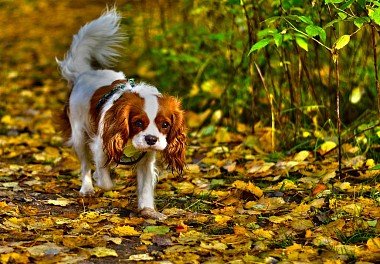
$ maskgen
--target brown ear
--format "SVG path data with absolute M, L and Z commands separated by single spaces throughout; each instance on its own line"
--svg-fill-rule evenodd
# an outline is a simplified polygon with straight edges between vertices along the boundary
M 107 160 L 106 165 L 108 165 L 111 161 L 118 162 L 123 154 L 123 150 L 128 141 L 129 133 L 129 126 L 128 122 L 130 110 L 128 106 L 123 106 L 116 103 L 113 107 L 107 111 L 104 118 L 103 135 L 103 147 L 105 151 L 107 156 Z
M 184 119 L 184 113 L 181 109 L 179 100 L 174 99 L 176 104 L 172 104 L 173 108 L 171 109 L 173 113 L 171 117 L 172 123 L 170 130 L 167 136 L 167 140 L 168 144 L 163 152 L 163 156 L 166 162 L 172 170 L 178 171 L 177 172 L 182 174 L 183 169 L 186 164 L 186 158 L 185 154 L 186 146 L 186 129 Z

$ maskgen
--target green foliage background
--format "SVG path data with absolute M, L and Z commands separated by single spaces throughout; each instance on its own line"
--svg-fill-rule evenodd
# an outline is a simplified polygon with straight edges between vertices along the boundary
M 249 1 L 245 0 L 209 1 L 185 0 L 181 1 L 159 1 L 154 5 L 151 1 L 133 2 L 124 6 L 124 10 L 127 15 L 124 24 L 129 31 L 132 50 L 139 50 L 138 59 L 141 63 L 135 74 L 151 81 L 171 93 L 178 94 L 184 98 L 185 108 L 199 113 L 211 108 L 213 110 L 203 124 L 212 123 L 212 113 L 219 110 L 223 116 L 215 123 L 236 129 L 240 121 L 253 128 L 259 121 L 276 129 L 277 136 L 282 143 L 280 147 L 288 148 L 300 142 L 303 130 L 314 132 L 319 129 L 336 131 L 336 102 L 338 92 L 341 100 L 341 116 L 344 130 L 351 136 L 363 128 L 357 128 L 362 124 L 366 128 L 377 122 L 379 115 L 379 99 L 376 83 L 374 55 L 378 50 L 375 46 L 379 37 L 380 5 L 378 1 L 366 0 L 348 0 L 303 1 L 297 0 Z M 152 6 L 157 4 L 156 14 L 150 12 Z M 378 137 L 373 135 L 372 139 L 378 142 Z

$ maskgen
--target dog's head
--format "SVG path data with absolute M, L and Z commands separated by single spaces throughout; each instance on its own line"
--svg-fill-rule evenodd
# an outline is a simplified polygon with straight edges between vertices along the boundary
M 123 150 L 129 139 L 136 149 L 142 151 L 162 151 L 166 163 L 174 170 L 181 172 L 185 164 L 185 152 L 186 140 L 184 116 L 180 101 L 173 96 L 161 95 L 155 87 L 142 83 L 133 88 L 131 92 L 124 93 L 104 114 L 104 119 L 98 121 L 103 123 L 103 128 L 102 135 L 104 148 L 108 156 L 108 162 L 114 161 L 118 162 L 123 154 Z

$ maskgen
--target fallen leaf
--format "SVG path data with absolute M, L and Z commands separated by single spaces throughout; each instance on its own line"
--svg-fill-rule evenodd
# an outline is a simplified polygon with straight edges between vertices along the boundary
M 141 234 L 132 227 L 130 226 L 119 226 L 114 228 L 110 231 L 115 235 L 122 236 L 137 236 Z
M 57 205 L 55 206 L 60 206 L 64 207 L 69 205 L 73 203 L 74 203 L 74 201 L 64 198 L 58 198 L 55 200 L 49 200 L 45 201 L 46 204 Z
M 137 254 L 129 256 L 128 260 L 133 261 L 143 261 L 154 260 L 154 258 L 148 254 Z
M 104 247 L 96 247 L 88 250 L 91 256 L 94 256 L 99 258 L 106 257 L 118 257 L 118 256 L 117 252 L 113 249 L 108 248 Z
M 315 196 L 321 192 L 329 188 L 324 184 L 322 183 L 318 183 L 315 187 L 312 192 L 312 195 Z
M 249 182 L 247 183 L 243 181 L 239 180 L 236 181 L 232 183 L 232 187 L 234 187 L 240 190 L 242 190 L 250 192 L 255 195 L 255 196 L 259 198 L 263 196 L 263 191 L 258 187 L 253 184 L 254 183 Z
M 34 246 L 27 248 L 27 251 L 34 257 L 52 256 L 57 255 L 63 251 L 63 248 L 53 243 L 49 243 L 51 242 L 40 245 Z
M 157 235 L 163 235 L 169 232 L 170 230 L 171 229 L 167 226 L 148 226 L 144 228 L 143 232 L 146 233 L 153 233 Z
M 368 240 L 366 246 L 367 244 L 368 249 L 373 252 L 380 252 L 380 237 L 374 237 L 376 238 L 372 238 Z
M 293 160 L 294 159 L 296 161 L 303 161 L 309 157 L 310 153 L 309 151 L 304 150 L 299 152 L 294 156 Z
M 218 241 L 214 241 L 208 242 L 201 241 L 200 247 L 206 249 L 219 251 L 223 251 L 227 249 L 227 245 Z

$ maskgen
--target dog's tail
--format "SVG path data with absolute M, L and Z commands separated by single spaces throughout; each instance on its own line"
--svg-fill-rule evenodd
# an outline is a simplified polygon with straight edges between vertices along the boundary
M 119 54 L 115 49 L 123 39 L 124 35 L 119 32 L 121 16 L 117 12 L 115 8 L 106 11 L 103 15 L 82 27 L 77 34 L 73 37 L 73 41 L 69 50 L 65 57 L 62 61 L 56 60 L 60 67 L 62 76 L 71 83 L 74 83 L 78 75 L 86 71 L 93 69 L 92 65 L 96 64 L 103 68 L 111 66 L 113 61 Z

